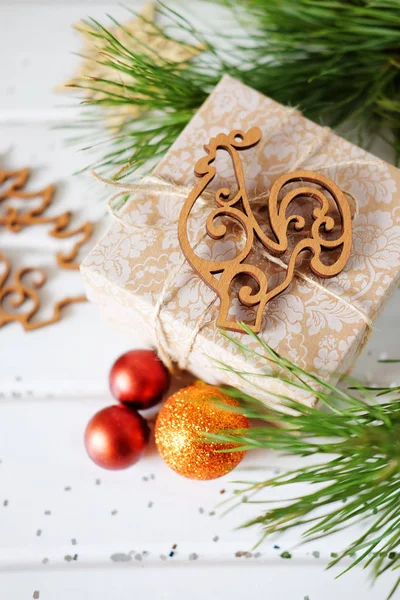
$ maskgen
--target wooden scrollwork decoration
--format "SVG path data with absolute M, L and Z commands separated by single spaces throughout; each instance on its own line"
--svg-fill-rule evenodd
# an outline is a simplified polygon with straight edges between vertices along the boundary
M 56 253 L 56 262 L 61 269 L 79 269 L 79 264 L 76 260 L 80 247 L 87 242 L 93 232 L 93 226 L 91 222 L 86 222 L 74 228 L 70 228 L 72 214 L 70 210 L 54 216 L 46 216 L 46 210 L 51 206 L 54 196 L 55 186 L 51 185 L 39 190 L 27 191 L 25 187 L 29 179 L 30 169 L 23 169 L 12 171 L 0 169 L 0 205 L 6 204 L 5 209 L 0 212 L 0 227 L 5 227 L 12 233 L 19 233 L 23 228 L 39 225 L 50 225 L 49 234 L 52 238 L 63 239 L 79 237 L 69 251 Z M 10 259 L 4 252 L 0 251 L 0 328 L 11 322 L 19 322 L 26 331 L 31 331 L 54 323 L 60 319 L 62 309 L 70 304 L 87 301 L 85 296 L 65 297 L 54 304 L 52 314 L 49 318 L 40 320 L 34 318 L 40 309 L 41 301 L 38 290 L 43 287 L 46 281 L 46 274 L 44 269 L 36 267 L 24 267 L 17 270 L 13 273 Z M 26 201 L 36 200 L 35 208 L 24 207 Z M 22 201 L 20 205 L 8 204 L 8 201 Z
M 26 227 L 31 226 L 48 224 L 52 226 L 48 233 L 52 238 L 65 239 L 80 235 L 80 238 L 69 252 L 65 254 L 61 253 L 56 253 L 56 260 L 61 269 L 79 270 L 79 263 L 75 262 L 80 247 L 88 241 L 93 232 L 93 224 L 88 221 L 73 229 L 69 229 L 72 216 L 70 210 L 54 216 L 48 216 L 44 214 L 47 208 L 52 204 L 55 190 L 55 185 L 50 185 L 40 190 L 29 192 L 24 189 L 30 175 L 30 169 L 25 168 L 17 171 L 7 171 L 0 169 L 0 185 L 11 180 L 9 187 L 4 191 L 0 191 L 0 204 L 4 201 L 12 199 L 27 200 L 37 199 L 41 201 L 36 207 L 25 210 L 12 206 L 8 206 L 3 214 L 0 214 L 0 226 L 5 226 L 11 233 L 17 233 Z
M 187 198 L 180 213 L 178 231 L 180 246 L 186 259 L 207 285 L 219 295 L 220 303 L 217 326 L 234 331 L 243 332 L 238 322 L 229 318 L 230 292 L 234 278 L 245 275 L 252 279 L 256 287 L 245 284 L 238 290 L 239 303 L 255 309 L 255 320 L 250 326 L 255 333 L 260 332 L 265 305 L 274 297 L 286 290 L 293 278 L 297 256 L 306 250 L 311 252 L 310 267 L 313 273 L 325 278 L 333 277 L 341 272 L 349 259 L 352 242 L 352 215 L 347 196 L 334 182 L 320 173 L 304 170 L 299 170 L 281 175 L 273 185 L 265 205 L 271 231 L 271 238 L 262 229 L 253 212 L 247 194 L 242 163 L 239 152 L 252 147 L 260 141 L 262 132 L 256 126 L 245 133 L 239 130 L 226 134 L 217 134 L 205 147 L 206 155 L 197 161 L 194 172 L 200 179 Z M 187 223 L 195 203 L 216 175 L 216 167 L 212 165 L 218 149 L 226 150 L 232 159 L 237 185 L 237 192 L 232 195 L 228 188 L 221 188 L 215 192 L 216 206 L 207 217 L 206 234 L 214 240 L 221 240 L 226 236 L 227 226 L 223 223 L 215 224 L 217 217 L 231 218 L 243 228 L 245 243 L 235 257 L 226 261 L 208 260 L 197 255 L 189 240 Z M 286 263 L 286 274 L 284 280 L 273 289 L 269 289 L 267 275 L 258 266 L 245 262 L 253 248 L 256 237 L 269 254 L 276 256 L 284 255 L 288 250 L 288 229 L 290 224 L 297 233 L 304 232 L 305 236 L 294 246 Z M 306 220 L 302 214 L 292 214 L 288 209 L 291 202 L 309 197 L 317 201 L 317 207 L 311 207 L 312 225 L 306 232 Z M 322 261 L 322 254 L 336 249 L 335 256 L 328 263 Z M 327 233 L 339 230 L 339 235 L 333 239 L 326 237 Z M 285 185 L 301 182 L 298 187 L 289 186 L 285 191 Z

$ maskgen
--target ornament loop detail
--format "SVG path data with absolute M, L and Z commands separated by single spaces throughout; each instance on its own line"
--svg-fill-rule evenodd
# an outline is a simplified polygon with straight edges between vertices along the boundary
M 208 286 L 218 294 L 221 302 L 216 326 L 235 331 L 243 332 L 239 323 L 229 317 L 230 295 L 233 281 L 240 276 L 246 276 L 253 281 L 253 286 L 244 283 L 239 289 L 238 298 L 241 304 L 255 309 L 255 320 L 249 325 L 253 331 L 260 333 L 264 309 L 269 300 L 286 290 L 293 278 L 297 257 L 304 251 L 311 252 L 310 267 L 312 272 L 323 278 L 333 277 L 341 272 L 349 259 L 352 241 L 352 214 L 346 195 L 333 181 L 320 173 L 304 170 L 298 170 L 284 174 L 275 181 L 265 202 L 270 235 L 261 227 L 251 207 L 246 190 L 242 163 L 239 152 L 257 144 L 261 138 L 261 130 L 255 127 L 246 132 L 236 130 L 226 134 L 219 134 L 205 146 L 206 155 L 197 161 L 194 173 L 201 179 L 188 196 L 181 210 L 178 226 L 178 234 L 182 252 L 190 264 Z M 197 255 L 189 242 L 187 221 L 195 203 L 216 175 L 216 168 L 213 164 L 218 148 L 227 151 L 232 159 L 238 190 L 231 196 L 231 191 L 225 187 L 216 191 L 215 196 L 216 207 L 209 214 L 206 223 L 207 236 L 215 240 L 222 240 L 227 234 L 227 226 L 220 218 L 233 220 L 244 230 L 244 244 L 235 257 L 228 260 L 208 260 Z M 252 251 L 256 251 L 254 245 L 256 240 L 261 243 L 267 256 L 283 256 L 289 254 L 287 262 L 282 263 L 286 271 L 285 279 L 274 288 L 269 289 L 267 274 L 255 264 L 245 262 Z M 317 206 L 312 201 L 308 214 L 296 214 L 300 206 L 304 206 L 305 199 L 316 200 Z M 289 234 L 305 234 L 289 252 Z M 306 225 L 308 216 L 312 217 L 311 226 Z M 337 237 L 332 238 L 328 234 L 339 231 Z

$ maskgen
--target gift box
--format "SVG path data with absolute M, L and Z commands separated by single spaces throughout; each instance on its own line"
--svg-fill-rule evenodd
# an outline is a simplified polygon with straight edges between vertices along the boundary
M 207 382 L 229 384 L 255 394 L 273 405 L 279 405 L 278 395 L 289 396 L 312 406 L 315 396 L 293 391 L 293 387 L 274 377 L 258 377 L 275 373 L 267 361 L 249 352 L 244 352 L 231 340 L 223 336 L 217 323 L 221 308 L 220 298 L 183 255 L 178 234 L 178 221 L 188 193 L 199 182 L 193 167 L 206 153 L 204 146 L 219 134 L 240 130 L 245 133 L 259 127 L 261 134 L 260 142 L 240 152 L 244 179 L 249 201 L 266 236 L 272 233 L 266 210 L 273 185 L 283 174 L 305 169 L 327 176 L 346 196 L 351 212 L 352 225 L 350 257 L 342 271 L 332 278 L 324 278 L 310 268 L 310 252 L 296 262 L 293 277 L 288 287 L 268 302 L 262 314 L 259 337 L 282 355 L 309 372 L 318 374 L 333 382 L 350 367 L 368 336 L 374 319 L 395 286 L 400 272 L 400 171 L 302 116 L 298 111 L 279 104 L 230 77 L 225 75 L 148 179 L 131 189 L 129 199 L 103 239 L 94 247 L 81 266 L 89 299 L 98 304 L 106 317 L 132 331 L 132 341 L 139 329 L 167 357 Z M 207 218 L 215 205 L 215 192 L 223 188 L 226 194 L 234 194 L 238 185 L 230 154 L 217 150 L 215 162 L 216 175 L 195 205 L 187 223 L 188 237 L 195 253 L 206 261 L 228 262 L 242 250 L 246 242 L 240 222 L 224 219 L 225 235 L 210 237 L 204 228 Z M 288 257 L 274 259 L 255 238 L 249 262 L 266 274 L 271 289 L 279 285 L 287 270 Z M 229 317 L 230 321 L 254 323 L 254 307 L 244 306 L 239 297 L 242 281 L 235 281 L 230 288 Z M 287 211 L 310 213 L 316 205 L 299 197 Z M 292 225 L 288 229 L 289 253 L 304 233 Z M 236 331 L 230 335 L 254 350 L 258 344 L 251 336 Z M 244 378 L 220 367 L 221 363 L 232 369 L 249 374 Z

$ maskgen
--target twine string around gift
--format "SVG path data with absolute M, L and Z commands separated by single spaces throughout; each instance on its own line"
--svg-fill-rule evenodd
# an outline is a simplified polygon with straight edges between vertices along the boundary
M 158 176 L 146 176 L 138 183 L 126 183 L 109 180 L 93 172 L 94 177 L 120 190 L 108 200 L 108 210 L 112 217 L 124 227 L 134 230 L 143 229 L 143 225 L 135 224 L 128 222 L 115 206 L 117 199 L 123 196 L 134 194 L 153 193 L 165 194 L 177 198 L 186 198 L 191 191 L 191 187 L 178 185 Z M 175 279 L 179 274 L 186 263 L 185 255 L 170 271 L 164 282 L 163 287 L 155 304 L 153 318 L 156 347 L 160 357 L 169 369 L 173 370 L 173 362 L 169 348 L 169 342 L 162 320 L 162 310 L 164 306 L 169 292 Z M 216 294 L 194 324 L 186 345 L 182 350 L 177 361 L 179 369 L 186 369 L 188 361 L 198 335 L 207 322 L 207 317 L 218 298 Z M 372 327 L 372 322 L 368 315 L 344 297 L 334 292 L 303 272 L 295 271 L 295 276 L 300 278 L 342 303 L 360 316 L 370 331 Z M 290 172 L 296 170 L 319 149 L 331 131 L 328 127 L 324 127 L 314 139 L 312 144 L 301 153 L 291 167 Z M 361 159 L 331 163 L 312 168 L 316 171 L 323 169 L 357 165 L 380 165 L 378 161 Z M 265 248 L 260 248 L 261 254 L 271 262 L 285 270 L 289 267 L 284 261 L 268 252 Z M 215 197 L 215 192 L 206 189 L 196 202 L 197 207 L 203 206 Z M 264 192 L 251 199 L 252 208 L 263 204 L 268 198 L 270 192 Z M 348 198 L 353 218 L 357 215 L 358 207 L 355 199 L 350 192 L 343 190 Z M 206 231 L 197 241 L 193 247 L 194 251 L 207 236 Z M 285 119 L 286 120 L 294 113 L 298 112 L 294 109 L 290 109 Z M 367 338 L 366 334 L 364 344 Z

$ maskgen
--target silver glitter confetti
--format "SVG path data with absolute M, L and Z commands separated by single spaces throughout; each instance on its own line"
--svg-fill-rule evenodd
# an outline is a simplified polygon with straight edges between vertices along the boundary
M 127 562 L 131 561 L 132 557 L 130 554 L 123 553 L 119 552 L 120 553 L 115 553 L 110 556 L 110 559 L 114 562 Z

